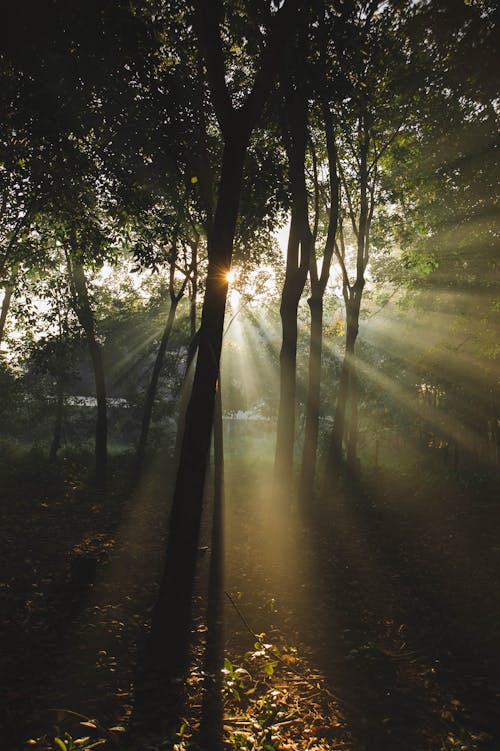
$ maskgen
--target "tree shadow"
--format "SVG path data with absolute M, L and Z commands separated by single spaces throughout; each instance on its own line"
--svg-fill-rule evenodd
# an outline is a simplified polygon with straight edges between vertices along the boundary
M 346 698 L 346 714 L 360 748 L 372 751 L 427 748 L 430 742 L 456 732 L 484 733 L 484 742 L 498 740 L 500 727 L 496 706 L 498 687 L 498 635 L 490 631 L 491 616 L 498 617 L 498 604 L 491 608 L 491 596 L 495 590 L 494 567 L 480 560 L 471 534 L 468 498 L 461 499 L 460 512 L 444 498 L 426 509 L 408 502 L 407 494 L 413 485 L 406 483 L 399 490 L 379 477 L 370 483 L 352 475 L 337 487 L 335 496 L 316 508 L 309 532 L 315 551 L 310 579 L 317 581 L 309 607 L 318 613 L 316 644 L 323 645 L 317 651 L 335 689 Z M 446 530 L 446 540 L 454 539 L 453 552 L 442 541 Z M 354 702 L 361 711 L 353 713 L 348 709 Z

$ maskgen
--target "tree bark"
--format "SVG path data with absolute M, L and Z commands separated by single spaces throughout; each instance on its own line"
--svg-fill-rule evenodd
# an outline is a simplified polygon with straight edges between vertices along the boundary
M 190 283 L 190 297 L 189 295 L 190 311 L 189 315 L 190 321 L 190 334 L 191 340 L 194 338 L 197 330 L 197 305 L 198 283 L 198 269 L 197 246 L 193 251 L 191 276 Z
M 292 197 L 291 222 L 287 250 L 286 272 L 280 308 L 282 327 L 282 343 L 280 353 L 280 389 L 275 460 L 275 489 L 281 499 L 289 499 L 293 486 L 293 461 L 295 437 L 296 385 L 296 365 L 298 332 L 297 323 L 298 306 L 306 282 L 310 258 L 312 237 L 309 225 L 307 192 L 305 176 L 305 158 L 307 139 L 307 105 L 305 92 L 295 90 L 288 81 L 288 87 L 285 96 L 285 115 L 287 119 L 283 129 L 283 134 L 289 162 Z
M 97 487 L 102 489 L 106 486 L 107 466 L 107 411 L 105 378 L 101 347 L 96 337 L 95 322 L 89 299 L 86 279 L 83 266 L 76 256 L 68 257 L 68 264 L 72 286 L 75 298 L 75 309 L 79 322 L 85 333 L 93 368 L 96 392 L 97 412 L 95 435 L 95 480 Z
M 204 692 L 200 731 L 201 745 L 208 751 L 223 751 L 223 718 L 222 671 L 224 664 L 224 625 L 223 621 L 224 605 L 224 521 L 223 517 L 224 499 L 224 459 L 222 405 L 221 385 L 219 380 L 215 405 L 214 426 L 214 491 L 207 615 L 207 631 L 204 666 L 205 678 Z
M 298 304 L 301 296 L 305 281 L 291 271 L 285 281 L 280 308 L 280 314 L 282 325 L 282 343 L 280 353 L 280 389 L 275 460 L 275 478 L 278 488 L 285 494 L 291 491 L 293 480 L 293 462 L 295 431 L 296 391 L 296 361 L 298 332 L 297 325 Z M 292 217 L 289 244 L 295 245 L 297 231 Z
M 6 322 L 10 306 L 12 299 L 14 289 L 14 285 L 12 282 L 8 282 L 4 288 L 4 297 L 2 302 L 2 306 L 0 314 L 0 346 L 2 342 L 4 337 L 4 335 Z
M 346 316 L 347 320 L 345 353 L 342 364 L 338 393 L 331 440 L 328 455 L 326 475 L 325 479 L 327 483 L 332 479 L 332 472 L 339 467 L 343 457 L 343 443 L 346 432 L 347 407 L 351 408 L 352 384 L 352 379 L 355 372 L 355 364 L 354 359 L 355 345 L 359 329 L 359 318 L 361 295 L 353 292 L 352 297 L 346 301 Z M 353 458 L 352 449 L 356 450 L 356 442 L 351 448 L 351 459 Z M 349 413 L 349 424 L 352 429 L 351 417 Z M 354 418 L 357 426 L 357 414 Z
M 335 246 L 339 213 L 339 180 L 337 170 L 337 150 L 333 120 L 328 103 L 322 90 L 322 110 L 328 159 L 330 198 L 328 228 L 320 274 L 318 275 L 316 248 L 317 229 L 319 224 L 319 186 L 315 151 L 312 148 L 315 201 L 315 217 L 312 243 L 310 253 L 310 263 L 309 274 L 311 286 L 311 295 L 308 301 L 310 309 L 311 320 L 309 358 L 309 374 L 305 429 L 301 474 L 301 497 L 303 504 L 313 496 L 316 473 L 320 402 L 322 345 L 323 341 L 323 300 L 330 272 L 331 263 Z
M 310 331 L 310 341 L 308 386 L 304 440 L 301 474 L 301 494 L 303 498 L 310 495 L 313 488 L 315 475 L 319 426 L 320 391 L 321 379 L 322 334 L 323 320 L 323 298 L 311 296 L 308 300 L 311 318 Z

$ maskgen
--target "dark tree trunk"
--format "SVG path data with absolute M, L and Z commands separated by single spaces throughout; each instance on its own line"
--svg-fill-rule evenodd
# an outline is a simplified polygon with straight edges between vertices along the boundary
M 192 340 L 195 337 L 197 329 L 197 304 L 198 282 L 198 268 L 197 249 L 193 251 L 191 276 L 190 285 L 190 295 L 189 299 L 190 305 L 190 334 Z
M 206 469 L 211 438 L 228 285 L 227 274 L 230 270 L 246 151 L 252 130 L 262 111 L 288 36 L 296 21 L 297 1 L 291 0 L 275 14 L 267 46 L 263 52 L 252 90 L 243 105 L 235 109 L 227 86 L 220 27 L 222 3 L 197 2 L 195 18 L 204 55 L 212 100 L 223 136 L 224 145 L 217 203 L 213 223 L 208 234 L 208 266 L 196 365 L 191 396 L 187 409 L 169 526 L 169 536 L 157 603 L 154 609 L 143 674 L 143 681 L 136 694 L 136 720 L 143 711 L 157 716 L 163 728 L 175 726 L 182 684 L 189 662 L 191 609 Z
M 223 625 L 224 599 L 224 522 L 223 518 L 224 496 L 224 460 L 222 406 L 220 379 L 216 398 L 214 420 L 214 495 L 213 508 L 207 618 L 207 634 L 205 648 L 205 682 L 200 732 L 202 746 L 208 751 L 222 751 L 223 747 L 222 731 L 223 721 L 222 671 L 224 664 L 224 630 Z
M 304 499 L 313 490 L 316 467 L 319 421 L 321 373 L 322 337 L 323 315 L 323 299 L 310 296 L 308 300 L 311 316 L 309 365 L 304 442 L 301 473 L 301 494 Z
M 159 378 L 163 365 L 166 350 L 173 326 L 179 301 L 178 297 L 174 297 L 171 301 L 168 317 L 159 346 L 145 398 L 143 410 L 141 429 L 136 454 L 136 478 L 140 477 L 142 470 L 154 403 Z
M 289 499 L 293 486 L 293 463 L 295 436 L 297 340 L 298 336 L 297 319 L 298 306 L 307 279 L 312 237 L 309 225 L 307 192 L 305 177 L 305 158 L 307 139 L 307 104 L 304 92 L 299 92 L 288 83 L 288 90 L 285 97 L 285 113 L 287 120 L 282 129 L 290 167 L 290 177 L 292 196 L 292 206 L 290 230 L 287 249 L 286 272 L 280 308 L 282 327 L 282 344 L 280 354 L 280 389 L 275 460 L 275 488 L 278 495 L 283 501 Z
M 93 367 L 97 402 L 97 414 L 95 436 L 95 481 L 98 488 L 104 488 L 106 483 L 107 465 L 107 411 L 105 378 L 101 347 L 96 337 L 94 316 L 90 304 L 86 280 L 83 266 L 81 262 L 74 257 L 69 259 L 69 267 L 72 285 L 75 295 L 75 309 L 79 322 L 85 333 Z
M 329 459 L 327 463 L 327 467 L 330 471 L 339 466 L 342 459 L 343 438 L 345 429 L 346 415 L 349 386 L 349 376 L 350 360 L 346 346 L 346 350 L 341 368 L 336 406 L 333 423 L 332 436 L 329 453 Z
M 330 272 L 331 263 L 335 248 L 339 211 L 339 180 L 337 170 L 337 150 L 333 120 L 325 93 L 322 88 L 321 100 L 328 160 L 329 174 L 330 201 L 328 227 L 320 274 L 318 272 L 316 253 L 316 242 L 319 223 L 320 203 L 320 195 L 317 166 L 316 153 L 312 147 L 312 159 L 314 180 L 315 210 L 314 228 L 312 233 L 313 241 L 311 246 L 309 274 L 311 286 L 311 294 L 308 301 L 311 318 L 309 357 L 309 374 L 305 429 L 301 474 L 301 499 L 303 504 L 309 503 L 314 494 L 319 426 L 322 346 L 323 334 L 323 300 Z M 326 48 L 322 52 L 326 56 Z
M 282 326 L 282 343 L 280 353 L 280 390 L 275 458 L 275 475 L 277 484 L 285 493 L 291 490 L 293 475 L 293 463 L 296 411 L 296 361 L 298 332 L 297 325 L 297 317 L 298 305 L 303 287 L 297 279 L 292 279 L 285 283 L 283 290 L 280 311 Z M 291 237 L 295 229 L 290 228 Z
M 6 322 L 13 294 L 14 288 L 14 283 L 6 283 L 4 290 L 4 297 L 2 302 L 2 306 L 0 314 L 0 346 L 2 342 L 4 337 L 4 335 Z
M 237 215 L 244 158 L 246 151 L 246 140 L 235 134 L 225 144 L 218 203 L 213 228 L 208 240 L 208 253 L 209 261 L 196 367 L 191 396 L 186 413 L 178 470 L 170 520 L 169 537 L 158 599 L 153 614 L 151 630 L 147 649 L 144 678 L 146 683 L 152 681 L 155 686 L 151 695 L 138 696 L 139 703 L 146 702 L 146 712 L 153 703 L 169 724 L 175 716 L 175 710 L 180 698 L 177 680 L 182 678 L 188 666 L 191 606 L 197 555 L 205 476 L 211 436 L 222 340 L 225 307 L 227 292 L 227 276 L 230 266 Z
M 332 478 L 332 473 L 340 466 L 343 456 L 343 444 L 347 429 L 346 423 L 347 409 L 351 410 L 351 396 L 352 378 L 355 368 L 354 356 L 355 346 L 359 328 L 359 316 L 361 296 L 355 293 L 351 299 L 346 302 L 347 313 L 346 346 L 342 365 L 335 413 L 327 464 L 325 480 L 327 484 Z M 349 427 L 352 428 L 351 415 L 349 411 Z M 357 415 L 355 415 L 356 425 L 357 427 Z
M 347 464 L 351 470 L 356 470 L 358 466 L 358 458 L 357 454 L 358 442 L 358 400 L 359 396 L 358 389 L 358 381 L 356 364 L 352 355 L 350 367 L 349 382 L 349 425 L 347 445 Z
M 64 385 L 62 377 L 58 377 L 57 384 L 57 391 L 56 412 L 54 424 L 54 430 L 53 437 L 49 453 L 49 462 L 54 463 L 57 458 L 57 454 L 61 444 L 62 427 L 64 404 Z

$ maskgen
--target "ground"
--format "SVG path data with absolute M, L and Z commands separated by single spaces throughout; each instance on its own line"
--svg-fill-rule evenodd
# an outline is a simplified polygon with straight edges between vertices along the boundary
M 227 463 L 226 512 L 226 591 L 225 742 L 227 748 L 374 751 L 497 751 L 500 747 L 500 602 L 497 596 L 500 566 L 500 519 L 492 488 L 476 480 L 468 487 L 445 475 L 420 469 L 409 474 L 372 470 L 359 479 L 349 477 L 330 489 L 330 500 L 278 508 L 263 462 L 240 463 L 234 459 Z M 0 717 L 5 749 L 53 747 L 56 734 L 69 750 L 69 738 L 90 737 L 80 748 L 102 739 L 111 747 L 128 748 L 125 733 L 133 701 L 134 667 L 154 600 L 164 544 L 169 480 L 161 461 L 141 488 L 132 491 L 124 473 L 130 461 L 114 459 L 109 489 L 104 495 L 90 488 L 79 462 L 69 461 L 50 471 L 39 455 L 4 462 L 2 482 L 0 609 L 1 614 Z M 195 656 L 190 682 L 191 714 L 179 728 L 178 748 L 188 748 L 195 735 L 202 672 Z M 200 572 L 194 626 L 200 645 L 204 634 L 204 586 L 210 558 L 208 524 L 200 544 Z

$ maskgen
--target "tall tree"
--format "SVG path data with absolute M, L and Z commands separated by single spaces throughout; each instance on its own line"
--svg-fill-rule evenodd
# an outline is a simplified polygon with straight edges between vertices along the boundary
M 291 199 L 291 216 L 287 250 L 286 268 L 280 308 L 282 327 L 282 342 L 280 354 L 280 387 L 275 460 L 275 481 L 277 490 L 285 499 L 293 488 L 293 460 L 295 437 L 297 330 L 298 305 L 303 292 L 310 264 L 311 245 L 313 240 L 309 222 L 308 198 L 305 173 L 305 163 L 308 138 L 308 115 L 305 82 L 297 79 L 297 73 L 303 60 L 304 47 L 299 50 L 302 57 L 294 60 L 297 67 L 295 79 L 288 79 L 284 86 L 283 135 L 288 158 Z
M 158 601 L 154 611 L 149 642 L 147 672 L 160 679 L 160 691 L 156 693 L 156 704 L 165 706 L 165 696 L 175 699 L 174 678 L 183 674 L 187 666 L 191 604 L 206 466 L 210 441 L 223 331 L 224 314 L 228 283 L 227 274 L 230 269 L 245 156 L 250 136 L 263 107 L 273 81 L 285 40 L 291 32 L 297 10 L 296 3 L 288 2 L 277 12 L 268 11 L 256 28 L 261 29 L 257 40 L 260 46 L 251 61 L 255 70 L 255 78 L 235 94 L 230 89 L 220 27 L 228 28 L 228 16 L 224 17 L 222 2 L 208 8 L 204 3 L 197 3 L 196 23 L 212 99 L 223 141 L 223 152 L 213 224 L 208 236 L 208 269 L 199 340 L 198 356 L 190 401 L 187 410 L 170 522 L 169 537 Z
M 97 408 L 95 435 L 95 481 L 97 486 L 102 489 L 106 486 L 107 472 L 107 414 L 106 385 L 102 353 L 102 349 L 98 339 L 93 311 L 89 297 L 88 286 L 84 268 L 82 254 L 78 246 L 78 234 L 73 230 L 70 242 L 71 248 L 66 254 L 68 271 L 73 297 L 73 303 L 75 312 L 86 337 L 94 374 Z
M 337 151 L 333 119 L 324 89 L 320 94 L 321 104 L 321 112 L 326 144 L 328 184 L 326 192 L 320 190 L 316 155 L 313 151 L 313 171 L 315 206 L 315 218 L 309 267 L 310 293 L 308 300 L 310 311 L 310 335 L 308 384 L 304 440 L 300 481 L 301 497 L 304 502 L 313 495 L 316 469 L 320 408 L 321 366 L 323 335 L 323 303 L 333 257 L 337 232 L 340 190 L 337 169 Z M 318 273 L 318 262 L 316 248 L 318 237 L 318 228 L 320 216 L 320 203 L 323 198 L 326 212 L 326 230 L 320 271 Z
M 409 107 L 418 85 L 418 70 L 412 69 L 411 50 L 403 44 L 405 29 L 389 8 L 373 3 L 358 3 L 352 16 L 343 18 L 343 32 L 336 37 L 335 51 L 338 75 L 342 80 L 342 96 L 336 104 L 340 126 L 337 133 L 337 163 L 340 180 L 341 210 L 334 251 L 342 276 L 342 288 L 346 317 L 346 338 L 327 464 L 329 474 L 341 459 L 345 441 L 348 462 L 353 468 L 357 466 L 358 434 L 358 377 L 356 365 L 355 346 L 359 331 L 360 312 L 370 254 L 372 224 L 377 205 L 388 198 L 379 189 L 384 156 L 408 123 Z

